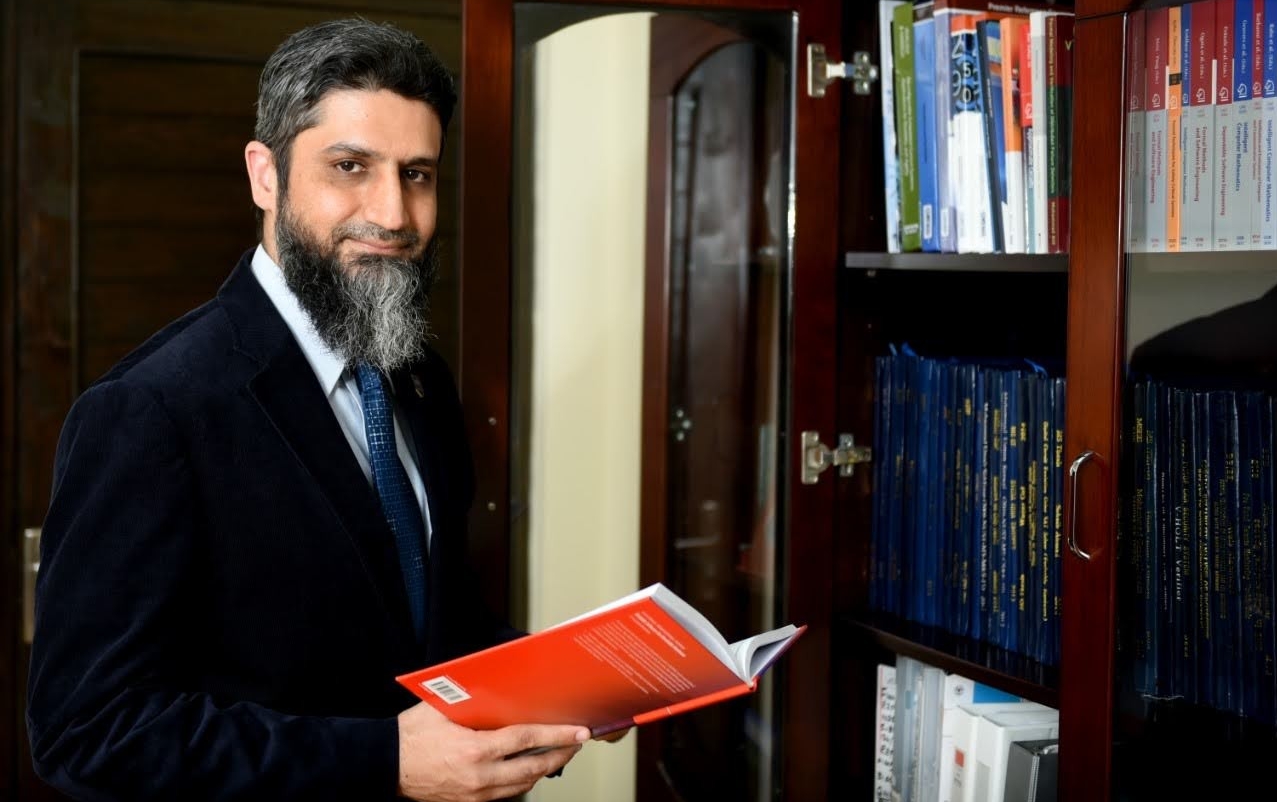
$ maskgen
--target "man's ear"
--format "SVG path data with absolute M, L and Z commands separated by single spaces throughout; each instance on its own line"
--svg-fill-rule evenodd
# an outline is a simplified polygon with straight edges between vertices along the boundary
M 254 204 L 265 212 L 273 213 L 277 211 L 278 187 L 278 178 L 273 151 L 260 141 L 250 141 L 245 148 L 245 158 Z

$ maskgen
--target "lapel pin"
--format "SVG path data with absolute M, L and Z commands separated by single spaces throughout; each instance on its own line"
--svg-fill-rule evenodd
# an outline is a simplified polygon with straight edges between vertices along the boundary
M 417 374 L 413 373 L 411 376 L 415 391 L 418 397 L 424 399 L 425 394 L 423 385 L 421 379 Z

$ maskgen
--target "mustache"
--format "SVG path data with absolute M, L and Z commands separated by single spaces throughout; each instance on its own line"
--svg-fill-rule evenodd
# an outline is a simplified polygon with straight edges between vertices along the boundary
M 352 239 L 382 242 L 404 248 L 415 248 L 420 244 L 421 238 L 419 234 L 411 229 L 391 230 L 372 223 L 349 223 L 341 225 L 334 229 L 332 233 L 332 242 L 335 247 L 344 239 Z

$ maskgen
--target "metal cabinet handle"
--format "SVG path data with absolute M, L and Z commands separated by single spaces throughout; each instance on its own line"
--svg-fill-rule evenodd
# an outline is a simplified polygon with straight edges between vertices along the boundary
M 22 610 L 23 616 L 22 625 L 24 642 L 29 646 L 33 641 L 35 622 L 35 586 L 40 564 L 40 549 L 41 527 L 31 527 L 23 530 L 22 551 Z
M 1088 561 L 1092 558 L 1091 554 L 1081 549 L 1078 545 L 1076 536 L 1077 522 L 1078 472 L 1083 464 L 1095 456 L 1096 452 L 1088 449 L 1080 454 L 1072 463 L 1069 470 L 1072 486 L 1071 516 L 1068 543 L 1070 549 L 1075 556 Z

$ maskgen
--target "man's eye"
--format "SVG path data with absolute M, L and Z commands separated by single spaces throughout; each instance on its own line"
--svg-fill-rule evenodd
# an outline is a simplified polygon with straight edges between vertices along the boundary
M 358 170 L 360 166 L 357 162 L 350 160 L 343 160 L 345 161 L 338 162 L 336 166 L 341 172 L 352 173 Z
M 404 174 L 406 179 L 412 182 L 419 183 L 425 183 L 431 181 L 432 177 L 432 174 L 421 170 L 411 169 L 407 169 Z

